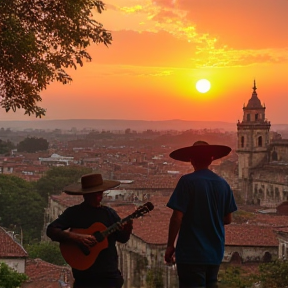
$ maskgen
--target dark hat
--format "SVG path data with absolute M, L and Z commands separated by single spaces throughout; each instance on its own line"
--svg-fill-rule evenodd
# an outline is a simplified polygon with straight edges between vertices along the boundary
M 190 162 L 193 158 L 197 158 L 198 159 L 202 157 L 206 159 L 208 157 L 214 160 L 221 158 L 228 155 L 230 153 L 231 149 L 230 147 L 222 145 L 209 145 L 207 142 L 203 141 L 196 141 L 192 146 L 180 148 L 171 152 L 169 156 L 174 159 L 177 160 L 186 162 Z
M 111 189 L 120 185 L 120 181 L 108 180 L 103 180 L 101 174 L 86 174 L 81 177 L 81 183 L 75 183 L 67 186 L 63 188 L 63 191 L 68 194 L 73 195 L 80 195 L 97 192 L 102 192 Z

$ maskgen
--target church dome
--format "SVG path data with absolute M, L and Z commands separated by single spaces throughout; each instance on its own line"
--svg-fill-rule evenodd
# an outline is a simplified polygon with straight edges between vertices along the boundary
M 263 108 L 261 104 L 261 102 L 258 97 L 256 91 L 257 89 L 255 80 L 254 79 L 254 84 L 252 96 L 248 102 L 247 106 L 246 107 L 246 108 L 251 109 Z
M 257 94 L 255 93 L 253 93 L 251 98 L 248 102 L 247 106 L 246 107 L 251 109 L 255 108 L 253 109 L 258 108 L 262 108 L 261 102 L 257 96 Z

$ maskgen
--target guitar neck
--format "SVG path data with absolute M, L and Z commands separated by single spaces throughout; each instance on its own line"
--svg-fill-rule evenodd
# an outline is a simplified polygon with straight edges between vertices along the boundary
M 115 223 L 109 227 L 105 230 L 101 232 L 101 233 L 104 238 L 118 230 L 119 230 L 119 224 L 124 224 L 130 220 L 133 219 L 133 214 L 132 214 L 128 216 Z
M 137 208 L 135 212 L 122 219 L 106 229 L 107 230 L 102 231 L 101 234 L 103 237 L 104 238 L 106 237 L 117 230 L 119 230 L 119 224 L 121 225 L 129 221 L 129 220 L 137 218 L 144 215 L 145 214 L 154 209 L 154 207 L 152 203 L 150 202 L 148 202 L 143 205 Z

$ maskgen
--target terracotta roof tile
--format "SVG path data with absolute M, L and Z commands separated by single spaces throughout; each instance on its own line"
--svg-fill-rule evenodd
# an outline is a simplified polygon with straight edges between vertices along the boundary
M 62 281 L 64 287 L 69 288 L 73 282 L 73 278 L 72 273 L 70 267 L 62 266 L 58 266 L 44 261 L 40 259 L 28 259 L 26 262 L 26 273 L 29 279 L 23 286 L 23 288 L 27 288 L 31 287 L 36 288 L 57 288 L 61 287 L 60 282 Z
M 272 226 L 263 226 L 244 224 L 231 224 L 225 226 L 226 235 L 225 238 L 226 246 L 270 246 L 278 247 L 278 242 L 277 237 Z
M 154 206 L 154 209 L 147 214 L 133 221 L 133 235 L 141 239 L 145 242 L 151 244 L 164 245 L 167 243 L 168 229 L 170 219 L 172 212 L 172 210 L 166 207 L 167 197 L 162 196 L 154 197 L 152 195 L 151 199 L 150 199 Z M 135 209 L 135 205 L 131 204 L 131 205 L 116 206 L 112 206 L 117 212 L 121 218 L 123 218 L 131 214 Z
M 0 228 L 0 258 L 21 258 L 29 256 L 22 246 L 18 243 L 1 227 Z
M 26 273 L 31 281 L 50 280 L 60 279 L 61 274 L 62 275 L 68 277 L 72 277 L 72 275 L 71 270 L 69 266 L 60 266 L 52 264 L 41 259 L 37 258 L 38 259 L 28 259 L 26 262 Z

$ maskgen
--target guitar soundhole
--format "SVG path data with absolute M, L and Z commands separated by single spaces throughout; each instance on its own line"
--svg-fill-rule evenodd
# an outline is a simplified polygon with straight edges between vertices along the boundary
M 94 233 L 93 232 L 93 236 L 96 238 L 97 242 L 101 242 L 106 238 L 101 234 L 102 233 L 98 231 Z
M 84 245 L 81 245 L 80 243 L 79 247 L 85 256 L 88 256 L 90 253 L 90 249 Z

